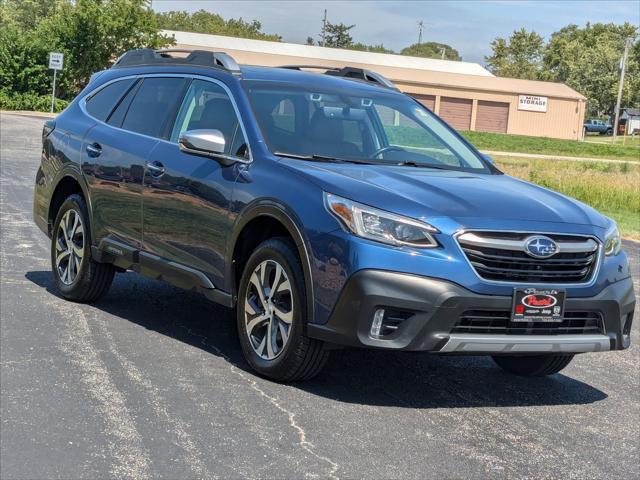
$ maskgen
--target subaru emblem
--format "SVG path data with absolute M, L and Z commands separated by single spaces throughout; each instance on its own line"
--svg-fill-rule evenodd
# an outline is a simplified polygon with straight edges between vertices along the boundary
M 525 239 L 525 250 L 528 255 L 535 258 L 549 258 L 558 252 L 558 246 L 553 240 L 545 236 L 535 236 Z

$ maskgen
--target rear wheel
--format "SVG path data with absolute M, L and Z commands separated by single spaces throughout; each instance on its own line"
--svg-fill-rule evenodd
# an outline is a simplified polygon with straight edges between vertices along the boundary
M 538 377 L 550 375 L 560 372 L 563 369 L 570 363 L 574 355 L 551 354 L 551 355 L 517 356 L 493 356 L 494 362 L 503 369 L 508 372 L 519 376 Z
M 80 302 L 92 302 L 104 295 L 108 290 L 114 277 L 115 269 L 112 265 L 95 262 L 91 257 L 91 240 L 87 207 L 83 197 L 75 194 L 68 197 L 60 207 L 53 226 L 53 233 L 51 241 L 51 258 L 54 281 L 56 288 L 62 296 L 70 300 Z
M 302 268 L 294 245 L 287 238 L 272 238 L 259 245 L 246 263 L 240 283 L 237 310 L 237 327 L 244 356 L 253 369 L 263 376 L 280 381 L 308 380 L 318 374 L 328 358 L 329 352 L 324 349 L 323 342 L 304 336 L 304 327 L 307 321 L 307 303 Z

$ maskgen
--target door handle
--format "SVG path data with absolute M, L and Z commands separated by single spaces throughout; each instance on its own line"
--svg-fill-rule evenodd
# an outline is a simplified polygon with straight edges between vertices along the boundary
M 86 146 L 86 150 L 89 156 L 90 157 L 95 158 L 100 156 L 102 152 L 102 149 L 99 143 L 94 143 Z
M 153 161 L 155 162 L 148 162 L 146 163 L 146 167 L 150 173 L 152 177 L 158 177 L 162 176 L 165 172 L 165 170 L 164 166 L 161 162 L 157 161 Z

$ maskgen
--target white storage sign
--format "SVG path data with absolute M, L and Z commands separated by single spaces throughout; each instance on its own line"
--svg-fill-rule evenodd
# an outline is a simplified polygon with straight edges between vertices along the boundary
M 547 107 L 548 99 L 547 97 L 527 95 L 519 95 L 518 110 L 524 110 L 540 112 L 547 112 Z

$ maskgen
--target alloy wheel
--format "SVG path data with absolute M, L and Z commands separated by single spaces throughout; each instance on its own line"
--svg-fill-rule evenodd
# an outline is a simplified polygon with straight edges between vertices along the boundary
M 69 285 L 73 283 L 79 274 L 82 264 L 84 252 L 84 243 L 85 237 L 84 228 L 81 216 L 76 210 L 70 209 L 65 213 L 60 222 L 56 233 L 55 252 L 55 265 L 60 279 L 65 285 Z
M 283 351 L 288 341 L 293 319 L 294 312 L 293 308 L 294 302 L 290 281 L 283 267 L 277 262 L 273 260 L 265 260 L 259 264 L 251 275 L 245 298 L 244 311 L 246 330 L 251 346 L 257 355 L 266 360 L 273 360 Z

